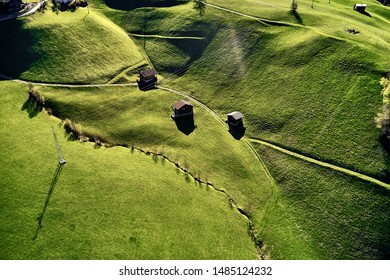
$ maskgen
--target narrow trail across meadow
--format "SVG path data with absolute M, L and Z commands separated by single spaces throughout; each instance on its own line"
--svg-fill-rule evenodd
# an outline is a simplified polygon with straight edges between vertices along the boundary
M 266 146 L 283 153 L 305 161 L 324 167 L 355 177 L 365 181 L 379 185 L 386 188 L 390 190 L 390 184 L 388 184 L 379 180 L 364 174 L 345 168 L 332 164 L 315 159 L 281 147 L 263 140 L 256 139 L 250 138 L 249 142 L 260 144 Z
M 252 152 L 261 166 L 272 184 L 274 185 L 275 181 L 272 176 L 261 157 L 254 148 L 251 143 L 257 143 L 271 148 L 283 153 L 320 166 L 332 169 L 368 182 L 373 183 L 386 188 L 390 190 L 390 184 L 388 184 L 375 178 L 369 176 L 349 169 L 325 162 L 307 156 L 281 147 L 275 144 L 263 140 L 251 138 L 247 139 L 241 139 Z M 25 84 L 30 84 L 40 86 L 65 87 L 74 88 L 110 87 L 132 87 L 137 86 L 137 83 L 115 84 L 79 84 L 81 85 L 73 84 L 45 83 L 27 81 L 13 78 L 0 74 L 0 77 L 15 82 Z M 177 94 L 190 100 L 207 111 L 222 125 L 226 128 L 228 128 L 227 124 L 209 107 L 188 93 L 162 86 L 157 86 L 157 88 Z
M 204 38 L 205 37 L 187 36 L 170 36 L 166 35 L 150 34 L 141 34 L 129 33 L 129 35 L 134 37 L 149 38 L 169 39 L 181 39 L 198 40 L 203 40 Z
M 233 10 L 219 6 L 207 3 L 202 1 L 204 4 L 213 8 L 217 9 L 234 14 L 244 17 L 253 19 L 258 21 L 261 23 L 266 24 L 270 24 L 288 26 L 301 26 L 301 25 L 279 21 L 269 20 L 267 19 L 254 16 L 243 13 Z
M 116 87 L 120 86 L 124 87 L 129 86 L 136 86 L 139 84 L 135 83 L 114 84 L 107 83 L 99 84 L 72 84 L 54 83 L 36 82 L 23 80 L 11 77 L 6 75 L 0 74 L 0 78 L 23 84 L 29 84 L 37 86 L 50 86 L 54 87 L 75 88 L 83 88 L 104 87 Z

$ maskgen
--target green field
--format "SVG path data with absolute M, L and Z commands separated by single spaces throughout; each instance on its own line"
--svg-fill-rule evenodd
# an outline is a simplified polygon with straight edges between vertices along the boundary
M 255 1 L 209 0 L 203 17 L 194 9 L 192 2 L 168 0 L 123 1 L 117 0 L 92 0 L 89 11 L 81 8 L 74 12 L 55 13 L 50 8 L 23 19 L 0 22 L 0 37 L 9 38 L 0 47 L 0 75 L 37 82 L 34 87 L 44 99 L 46 108 L 53 116 L 28 101 L 28 85 L 18 81 L 0 81 L 0 98 L 3 102 L 0 151 L 2 156 L 1 193 L 0 259 L 390 259 L 389 191 L 362 176 L 366 175 L 386 182 L 390 181 L 390 156 L 379 140 L 381 132 L 373 121 L 383 104 L 381 79 L 387 75 L 390 67 L 390 8 L 369 0 L 366 14 L 354 12 L 352 0 L 299 0 L 297 13 L 291 13 L 291 0 L 273 0 Z M 173 102 L 184 98 L 193 102 L 195 127 L 179 128 L 171 118 Z M 363 175 L 355 177 L 322 167 L 254 142 L 251 138 L 263 140 L 296 153 L 357 172 Z M 160 88 L 142 92 L 134 85 L 101 85 L 135 82 L 139 69 L 157 68 Z M 226 114 L 237 110 L 245 115 L 246 136 L 238 141 L 227 131 Z M 68 163 L 59 169 L 51 126 L 55 127 Z M 80 139 L 65 132 L 63 124 L 70 120 L 76 125 Z M 71 87 L 75 84 L 85 84 L 91 87 Z
M 248 232 L 247 222 L 229 202 L 226 195 L 215 191 L 209 186 L 195 182 L 191 177 L 176 168 L 172 163 L 128 149 L 117 147 L 96 149 L 93 144 L 68 141 L 58 119 L 49 116 L 43 112 L 31 119 L 21 108 L 27 99 L 27 87 L 7 82 L 0 82 L 2 107 L 1 116 L 3 123 L 1 127 L 1 196 L 0 259 L 251 259 L 256 258 L 257 252 Z M 50 126 L 55 126 L 67 163 L 60 170 L 57 165 L 57 153 Z M 38 228 L 39 219 L 42 227 Z

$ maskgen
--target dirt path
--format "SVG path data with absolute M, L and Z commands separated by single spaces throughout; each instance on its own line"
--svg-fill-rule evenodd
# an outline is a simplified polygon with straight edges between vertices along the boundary
M 246 14 L 233 10 L 222 7 L 204 2 L 203 1 L 204 4 L 213 8 L 221 10 L 227 12 L 231 13 L 244 17 L 250 18 L 258 21 L 264 24 L 269 24 L 287 26 L 301 26 L 301 25 L 290 23 L 279 21 L 275 21 L 262 18 L 253 16 Z
M 50 86 L 54 87 L 75 88 L 82 88 L 103 87 L 119 87 L 134 86 L 138 86 L 138 84 L 136 83 L 113 84 L 106 83 L 102 84 L 69 84 L 53 83 L 49 83 L 35 82 L 22 80 L 14 78 L 4 75 L 0 74 L 0 78 L 4 79 L 5 80 L 11 80 L 11 81 L 23 84 L 29 84 L 37 86 Z
M 328 163 L 318 160 L 312 158 L 286 149 L 262 140 L 252 138 L 248 141 L 266 146 L 283 153 L 305 161 L 324 167 L 355 177 L 365 181 L 379 185 L 386 188 L 390 190 L 390 184 L 385 183 L 379 180 L 364 174 L 357 172 L 341 167 Z
M 204 38 L 205 37 L 183 36 L 170 36 L 162 35 L 152 34 L 142 35 L 144 34 L 127 33 L 131 36 L 135 37 L 150 38 L 170 39 L 184 39 L 199 40 L 203 40 Z

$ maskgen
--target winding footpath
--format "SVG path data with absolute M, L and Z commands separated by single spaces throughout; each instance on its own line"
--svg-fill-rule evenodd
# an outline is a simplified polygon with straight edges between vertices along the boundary
M 253 19 L 259 21 L 260 23 L 267 24 L 271 24 L 283 26 L 298 26 L 298 24 L 290 23 L 279 21 L 269 20 L 267 19 L 254 16 L 253 16 L 243 13 L 233 10 L 219 6 L 207 3 L 202 1 L 204 4 L 213 8 L 227 12 L 238 15 L 244 17 Z
M 186 36 L 169 36 L 165 35 L 149 34 L 143 34 L 129 33 L 127 34 L 133 37 L 150 38 L 168 39 L 183 39 L 198 40 L 202 40 L 206 39 L 204 37 Z
M 108 83 L 100 84 L 71 84 L 51 83 L 37 82 L 29 81 L 13 78 L 12 77 L 1 74 L 0 73 L 0 78 L 5 80 L 9 80 L 15 82 L 23 84 L 29 84 L 37 86 L 49 86 L 53 87 L 74 88 L 83 88 L 104 87 L 117 87 L 138 86 L 138 84 L 136 83 L 113 84 Z
M 390 190 L 390 184 L 388 184 L 379 180 L 364 174 L 345 168 L 338 166 L 309 157 L 292 151 L 281 147 L 263 140 L 251 138 L 249 141 L 263 145 L 288 155 L 308 162 L 327 168 L 346 174 L 360 179 L 369 182 L 379 185 L 386 188 Z
M 252 152 L 261 166 L 272 184 L 275 185 L 276 183 L 261 157 L 251 143 L 255 143 L 263 145 L 293 157 L 327 168 L 355 177 L 368 182 L 373 183 L 390 190 L 390 184 L 388 184 L 375 178 L 369 176 L 349 169 L 325 162 L 307 156 L 281 147 L 275 144 L 263 140 L 252 138 L 243 138 L 242 140 L 245 144 Z M 138 86 L 137 83 L 115 84 L 103 83 L 105 84 L 66 84 L 48 83 L 34 82 L 17 79 L 4 75 L 0 74 L 0 78 L 23 84 L 30 84 L 38 86 L 46 86 L 70 88 L 82 88 L 105 87 L 131 87 Z M 218 114 L 209 107 L 191 95 L 185 92 L 162 86 L 157 86 L 159 89 L 173 93 L 188 99 L 201 107 L 207 111 L 222 125 L 226 128 L 228 128 L 227 124 L 218 115 Z

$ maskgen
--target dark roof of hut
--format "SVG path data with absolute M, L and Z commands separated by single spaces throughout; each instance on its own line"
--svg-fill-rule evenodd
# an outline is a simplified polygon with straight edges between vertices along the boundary
M 139 73 L 144 77 L 148 77 L 157 75 L 159 73 L 154 69 L 146 69 L 148 70 L 144 70 Z
M 241 112 L 235 111 L 228 114 L 228 116 L 230 116 L 234 118 L 236 120 L 242 119 L 243 118 L 243 114 Z
M 192 105 L 189 101 L 183 100 L 182 100 L 175 102 L 175 104 L 173 106 L 174 109 L 178 110 L 184 106 L 187 105 L 192 106 Z

